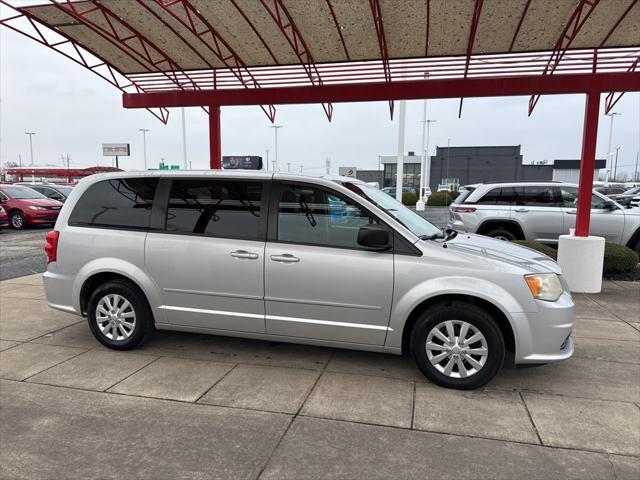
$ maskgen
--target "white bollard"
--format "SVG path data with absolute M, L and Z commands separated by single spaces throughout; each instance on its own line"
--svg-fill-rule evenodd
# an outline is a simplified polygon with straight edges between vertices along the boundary
M 417 201 L 415 207 L 416 211 L 424 211 L 425 209 L 425 202 L 421 199 Z
M 574 235 L 574 229 L 571 229 L 569 235 L 561 235 L 559 239 L 557 260 L 562 269 L 563 275 L 572 293 L 600 293 L 602 286 L 602 277 L 604 256 L 605 238 L 596 236 L 580 237 Z

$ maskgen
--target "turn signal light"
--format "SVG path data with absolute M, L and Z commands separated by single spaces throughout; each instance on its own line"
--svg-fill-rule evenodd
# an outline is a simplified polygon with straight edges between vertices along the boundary
M 452 206 L 451 209 L 452 211 L 462 213 L 472 213 L 478 210 L 474 207 L 472 207 Z
M 47 233 L 45 240 L 45 245 L 44 249 L 47 256 L 48 262 L 46 263 L 51 263 L 57 261 L 57 249 L 59 236 L 60 232 L 55 230 Z

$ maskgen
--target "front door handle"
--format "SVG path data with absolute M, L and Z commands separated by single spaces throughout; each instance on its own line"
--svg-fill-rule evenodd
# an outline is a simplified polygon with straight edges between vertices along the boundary
M 260 256 L 258 254 L 253 252 L 249 252 L 245 250 L 238 250 L 230 253 L 231 256 L 235 258 L 244 259 L 256 259 Z
M 521 212 L 522 213 L 530 211 L 528 210 L 530 209 L 522 208 L 518 208 L 513 211 L 517 212 Z
M 575 210 L 567 210 L 566 212 L 567 214 L 576 215 L 577 213 L 577 211 Z
M 300 259 L 290 254 L 282 254 L 280 255 L 271 255 L 271 260 L 274 261 L 285 263 L 296 263 L 300 261 Z

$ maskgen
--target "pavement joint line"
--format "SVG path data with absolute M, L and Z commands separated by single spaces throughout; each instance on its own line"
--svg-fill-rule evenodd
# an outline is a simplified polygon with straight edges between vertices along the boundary
M 551 392 L 547 392 L 524 388 L 510 388 L 492 387 L 490 386 L 482 390 L 486 392 L 495 391 L 501 391 L 519 393 L 532 393 L 540 395 L 551 396 L 573 399 L 606 402 L 614 403 L 637 404 L 635 400 L 620 400 L 596 398 L 592 397 L 587 397 L 576 395 L 569 395 Z
M 616 339 L 599 337 L 590 336 L 576 335 L 572 333 L 572 337 L 576 338 L 591 339 L 610 341 L 617 341 L 633 343 L 638 343 L 640 342 L 640 338 L 635 340 L 620 339 Z M 629 325 L 625 322 L 620 322 L 618 323 L 623 323 Z M 635 329 L 633 326 L 631 327 Z
M 75 358 L 87 352 L 89 350 L 85 350 L 78 347 L 65 347 L 67 348 L 78 349 L 82 350 L 82 351 L 73 356 L 59 362 L 44 369 L 25 378 L 20 381 L 26 382 L 31 378 L 42 373 L 47 371 L 55 367 Z
M 410 428 L 413 429 L 415 428 L 415 404 L 416 400 L 417 386 L 416 382 L 412 382 L 413 386 L 412 391 L 411 415 L 411 419 Z
M 46 337 L 48 336 L 46 335 L 52 335 L 72 326 L 82 323 L 85 320 L 81 319 L 77 321 L 68 325 L 66 325 L 57 329 L 25 341 L 24 343 L 32 343 L 30 342 L 41 344 L 41 343 L 35 341 Z M 62 345 L 52 344 L 50 345 L 63 346 L 69 346 L 67 345 Z M 74 347 L 77 348 L 79 347 Z
M 596 299 L 594 298 L 595 299 L 590 299 L 594 302 L 616 318 L 623 322 L 626 320 L 614 312 L 609 309 L 605 304 L 601 303 Z
M 531 423 L 533 429 L 540 444 L 541 445 L 545 445 L 545 444 L 542 439 L 531 413 L 525 400 L 523 393 L 520 391 L 518 393 L 528 417 L 528 418 Z
M 199 396 L 197 397 L 193 403 L 197 403 L 208 393 L 217 385 L 223 380 L 233 371 L 237 368 L 239 364 L 237 363 L 236 363 L 210 387 L 203 393 Z
M 640 333 L 640 327 L 635 327 L 637 326 L 633 325 L 633 322 L 627 321 L 624 322 L 626 323 L 630 326 L 636 330 L 638 330 Z M 640 322 L 636 322 L 634 323 L 638 323 Z
M 301 402 L 295 414 L 291 418 L 286 428 L 281 436 L 276 443 L 273 449 L 259 471 L 256 480 L 260 478 L 277 450 L 294 422 L 300 415 L 300 413 L 322 377 L 335 354 L 336 350 L 333 348 L 325 364 L 313 384 L 309 389 L 305 397 Z
M 601 455 L 614 455 L 629 458 L 640 459 L 639 455 L 633 455 L 617 453 L 612 453 L 595 450 L 566 447 L 525 442 L 516 440 L 506 440 L 467 434 L 454 433 L 435 430 L 424 430 L 397 426 L 363 422 L 359 421 L 339 419 L 305 414 L 291 414 L 267 410 L 262 410 L 251 408 L 231 406 L 226 406 L 192 402 L 180 400 L 104 391 L 94 390 L 84 388 L 55 385 L 33 382 L 27 382 L 23 380 L 3 379 L 1 381 L 17 383 L 24 383 L 28 385 L 36 385 L 91 393 L 98 394 L 120 396 L 133 398 L 171 402 L 187 405 L 193 405 L 204 408 L 209 407 L 225 409 L 240 410 L 255 413 L 260 413 L 290 417 L 292 424 L 294 419 L 299 417 L 316 419 L 326 421 L 377 427 L 388 428 L 417 433 L 428 433 L 445 435 L 453 437 L 457 437 L 486 440 L 495 442 L 510 443 L 521 445 L 543 448 L 571 451 L 593 453 Z M 268 459 L 265 465 L 265 469 L 268 464 Z
M 574 353 L 571 358 L 577 358 L 586 359 L 590 360 L 603 361 L 625 365 L 635 365 L 640 364 L 640 361 L 633 362 L 631 361 L 609 360 L 611 359 L 600 359 L 592 357 L 577 355 Z
M 621 456 L 629 458 L 640 459 L 639 455 L 633 455 L 617 453 L 612 453 L 600 450 L 585 449 L 552 445 L 534 443 L 517 440 L 506 440 L 468 434 L 454 433 L 436 430 L 430 430 L 416 429 L 385 424 L 369 423 L 358 421 L 316 416 L 307 414 L 302 414 L 298 417 L 311 418 L 326 421 L 377 427 L 388 428 L 410 432 L 421 433 L 427 433 L 443 435 L 459 438 L 477 439 L 495 442 L 508 443 L 539 448 L 548 449 L 591 453 L 601 455 L 611 455 Z
M 611 467 L 612 472 L 614 479 L 615 480 L 619 479 L 618 478 L 618 475 L 617 475 L 614 463 L 612 462 L 610 456 L 612 455 L 608 453 L 606 456 L 606 458 Z
M 136 370 L 125 377 L 119 380 L 110 386 L 102 390 L 102 392 L 106 392 L 110 389 L 134 375 L 143 369 L 159 360 L 161 357 L 157 356 L 141 367 L 137 369 Z

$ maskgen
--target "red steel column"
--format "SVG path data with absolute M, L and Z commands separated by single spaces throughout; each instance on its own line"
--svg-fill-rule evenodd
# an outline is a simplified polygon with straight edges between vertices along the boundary
M 589 231 L 593 182 L 595 163 L 595 156 L 597 136 L 600 96 L 600 92 L 590 92 L 586 94 L 586 100 L 583 133 L 583 138 L 581 158 L 577 208 L 576 228 L 575 235 L 583 237 L 589 236 Z
M 221 156 L 221 135 L 220 112 L 220 105 L 209 105 L 209 125 L 210 147 L 210 169 L 222 169 Z

